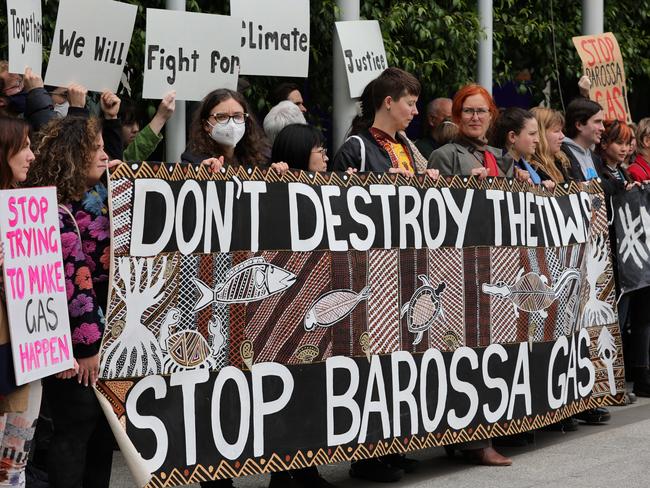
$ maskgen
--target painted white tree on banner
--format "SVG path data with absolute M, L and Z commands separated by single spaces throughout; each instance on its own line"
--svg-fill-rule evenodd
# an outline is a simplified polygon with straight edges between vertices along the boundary
M 609 331 L 607 327 L 603 327 L 598 339 L 597 350 L 601 359 L 606 366 L 608 374 L 608 380 L 610 387 L 610 393 L 615 396 L 617 392 L 613 367 L 614 362 L 617 356 L 615 339 Z
M 624 208 L 619 208 L 618 212 L 624 236 L 617 236 L 619 251 L 622 260 L 625 264 L 631 257 L 637 267 L 641 269 L 648 264 L 649 255 L 647 242 L 643 242 L 639 239 L 646 234 L 645 230 L 650 224 L 650 217 L 644 207 L 640 207 L 640 216 L 635 218 L 632 217 L 629 203 L 626 203 Z
M 143 376 L 151 374 L 158 374 L 162 372 L 162 351 L 158 340 L 152 331 L 147 328 L 142 322 L 142 317 L 146 310 L 157 303 L 163 298 L 164 272 L 166 266 L 167 258 L 163 257 L 157 272 L 153 271 L 155 267 L 153 258 L 141 259 L 137 258 L 123 257 L 118 259 L 119 280 L 115 280 L 114 291 L 126 305 L 126 316 L 124 329 L 121 333 L 107 349 L 103 356 L 102 373 L 104 377 L 113 378 L 121 376 Z M 118 284 L 120 279 L 123 284 L 123 291 Z
M 586 277 L 589 287 L 589 297 L 583 308 L 581 320 L 581 326 L 586 327 L 613 324 L 616 320 L 616 316 L 612 306 L 608 303 L 598 299 L 597 292 L 597 282 L 599 278 L 605 271 L 609 263 L 607 239 L 604 234 L 600 234 L 591 238 L 586 247 Z

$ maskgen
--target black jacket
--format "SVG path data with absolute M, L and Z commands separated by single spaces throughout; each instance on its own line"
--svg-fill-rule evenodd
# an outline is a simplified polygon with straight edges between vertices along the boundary
M 381 172 L 386 172 L 393 166 L 389 155 L 385 149 L 381 147 L 370 133 L 368 129 L 364 131 L 355 135 L 362 139 L 365 153 L 365 166 L 364 171 Z M 335 171 L 345 171 L 350 167 L 355 168 L 360 171 L 362 170 L 361 165 L 362 161 L 361 146 L 359 140 L 354 137 L 349 137 L 337 152 L 333 159 L 331 169 Z M 396 140 L 401 143 L 409 154 L 411 161 L 416 161 L 411 150 L 410 144 L 404 140 L 400 133 L 396 133 Z
M 601 180 L 601 184 L 606 195 L 612 195 L 620 191 L 620 182 L 606 173 L 602 159 L 596 154 L 592 152 L 592 160 L 598 176 Z M 561 148 L 562 152 L 568 157 L 571 167 L 569 177 L 576 181 L 582 182 L 586 181 L 579 162 L 572 150 L 566 143 L 562 143 Z

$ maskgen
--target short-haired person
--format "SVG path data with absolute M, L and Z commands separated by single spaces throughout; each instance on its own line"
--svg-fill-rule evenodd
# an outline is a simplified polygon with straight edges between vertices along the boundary
M 571 179 L 569 175 L 570 167 L 570 163 L 567 157 L 561 150 L 561 144 L 565 137 L 563 132 L 564 124 L 564 116 L 558 111 L 548 108 L 536 107 L 530 110 L 537 120 L 539 133 L 539 142 L 536 147 L 535 153 L 530 159 L 531 164 L 543 180 L 550 180 L 557 184 L 566 182 Z
M 197 164 L 201 163 L 209 164 L 215 169 L 223 164 L 238 165 L 255 165 L 268 163 L 270 153 L 267 141 L 254 116 L 250 113 L 249 106 L 244 96 L 238 92 L 227 89 L 217 89 L 207 94 L 195 112 L 189 131 L 188 147 L 181 156 L 182 161 Z
M 494 121 L 498 118 L 498 110 L 492 97 L 486 89 L 476 84 L 470 84 L 461 88 L 454 96 L 452 104 L 452 121 L 458 125 L 458 135 L 455 141 L 449 143 L 434 151 L 430 156 L 428 162 L 428 167 L 438 169 L 441 175 L 452 175 L 475 176 L 480 178 L 501 176 L 510 177 L 514 176 L 523 181 L 527 181 L 530 177 L 527 172 L 514 167 L 512 159 L 503 157 L 503 150 L 487 145 L 487 134 Z
M 394 172 L 410 175 L 426 171 L 426 160 L 408 138 L 404 132 L 418 112 L 416 105 L 421 89 L 419 81 L 411 74 L 398 68 L 387 68 L 377 78 L 369 83 L 361 97 L 362 105 L 362 113 L 353 120 L 349 137 L 339 149 L 334 157 L 332 166 L 334 170 L 345 171 L 350 167 L 359 171 Z
M 560 148 L 570 161 L 570 178 L 582 182 L 601 177 L 602 185 L 606 194 L 611 194 L 617 191 L 616 186 L 610 178 L 603 178 L 604 172 L 602 160 L 592 150 L 600 143 L 604 128 L 603 122 L 604 114 L 601 106 L 596 102 L 585 98 L 577 98 L 570 102 L 566 109 L 565 120 L 565 137 Z M 589 424 L 598 424 L 606 422 L 611 418 L 609 410 L 603 407 L 596 407 L 574 415 L 575 418 Z
M 587 181 L 599 177 L 602 172 L 602 162 L 592 151 L 599 142 L 604 128 L 603 124 L 604 114 L 601 106 L 597 102 L 584 98 L 577 98 L 567 105 L 565 117 L 565 137 L 562 143 L 561 148 L 570 161 L 570 176 L 577 181 Z
M 271 98 L 272 103 L 276 105 L 282 101 L 287 100 L 295 104 L 299 108 L 302 113 L 306 113 L 307 111 L 302 94 L 299 87 L 296 83 L 286 82 L 277 86 L 273 91 Z
M 290 101 L 286 100 L 280 102 L 271 109 L 264 119 L 263 124 L 264 132 L 272 145 L 276 137 L 285 127 L 291 124 L 307 124 L 306 120 L 302 112 L 297 105 Z
M 449 98 L 444 98 L 440 97 L 433 100 L 428 103 L 426 109 L 426 119 L 423 123 L 423 137 L 417 140 L 415 144 L 418 149 L 423 156 L 428 159 L 432 152 L 442 145 L 436 139 L 433 132 L 447 119 L 451 119 L 452 100 Z
M 171 117 L 175 110 L 175 104 L 176 92 L 173 90 L 164 94 L 155 114 L 149 123 L 141 131 L 135 104 L 131 101 L 122 104 L 120 108 L 120 118 L 122 126 L 122 139 L 124 150 L 123 159 L 129 161 L 140 161 L 148 159 L 155 150 L 163 138 L 161 132 L 166 123 Z
M 629 167 L 628 171 L 631 177 L 636 181 L 646 183 L 650 181 L 650 117 L 640 119 L 636 130 L 637 152 L 636 157 Z
M 28 383 L 10 392 L 6 389 L 0 397 L 0 486 L 25 487 L 25 470 L 34 435 L 36 421 L 40 410 L 42 390 L 41 381 L 37 380 Z M 14 188 L 26 180 L 28 171 L 34 159 L 34 155 L 30 148 L 29 125 L 23 120 L 13 117 L 0 116 L 0 190 Z M 6 292 L 1 278 L 4 259 L 2 246 L 0 249 L 0 303 L 0 311 L 4 316 L 0 318 L 0 345 L 4 346 L 2 351 L 3 367 L 7 364 L 5 354 L 10 345 L 10 341 L 7 318 L 5 314 L 6 308 L 4 304 Z M 3 383 L 8 373 L 3 370 Z

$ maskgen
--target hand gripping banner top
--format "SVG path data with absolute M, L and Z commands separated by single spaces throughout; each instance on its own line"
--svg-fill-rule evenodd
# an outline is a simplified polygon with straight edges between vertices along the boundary
M 113 270 L 106 329 L 102 345 L 100 390 L 118 441 L 133 455 L 141 484 L 160 487 L 338 462 L 517 433 L 550 424 L 588 408 L 621 403 L 624 392 L 623 359 L 616 313 L 606 214 L 599 183 L 560 185 L 551 193 L 507 179 L 402 177 L 394 174 L 286 173 L 240 167 L 213 174 L 207 166 L 124 162 L 110 176 Z

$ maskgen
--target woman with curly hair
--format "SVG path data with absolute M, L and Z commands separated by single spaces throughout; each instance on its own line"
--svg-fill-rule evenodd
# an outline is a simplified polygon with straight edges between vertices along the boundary
M 36 151 L 36 159 L 28 175 L 28 184 L 32 186 L 57 186 L 62 249 L 74 356 L 79 365 L 78 374 L 72 372 L 62 379 L 48 378 L 44 380 L 44 395 L 49 407 L 53 425 L 53 437 L 49 451 L 48 468 L 49 482 L 51 487 L 108 487 L 109 483 L 113 447 L 112 434 L 93 390 L 98 375 L 100 346 L 104 328 L 104 312 L 107 299 L 110 244 L 110 231 L 104 192 L 105 188 L 99 181 L 108 166 L 108 157 L 105 151 L 100 121 L 95 118 L 66 117 L 49 123 L 41 131 Z
M 218 89 L 209 93 L 203 100 L 194 115 L 189 132 L 189 140 L 187 150 L 180 156 L 183 162 L 210 164 L 215 171 L 224 164 L 239 165 L 250 165 L 267 164 L 270 154 L 270 149 L 263 132 L 255 118 L 249 109 L 248 103 L 240 93 L 227 89 Z
M 2 279 L 3 251 L 0 246 L 0 315 L 0 360 L 2 373 L 0 385 L 0 486 L 8 486 L 25 487 L 25 467 L 33 437 L 41 401 L 41 380 L 33 381 L 14 390 L 15 382 L 10 365 L 11 357 L 9 353 L 11 349 L 7 319 L 5 314 L 4 291 Z M 28 170 L 35 156 L 30 149 L 29 126 L 25 121 L 16 118 L 0 117 L 0 190 L 12 189 L 25 181 Z

